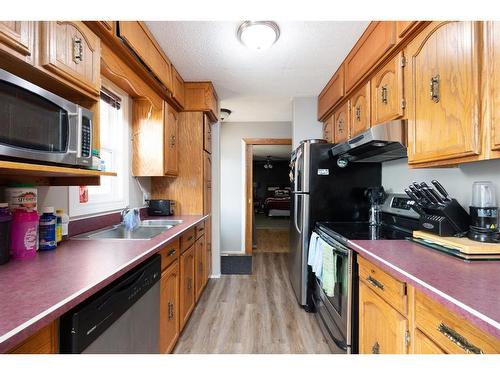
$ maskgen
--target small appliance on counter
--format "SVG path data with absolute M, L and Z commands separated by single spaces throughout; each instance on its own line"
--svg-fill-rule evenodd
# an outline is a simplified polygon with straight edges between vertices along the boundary
M 434 233 L 440 236 L 459 236 L 463 235 L 469 230 L 470 222 L 470 216 L 462 206 L 454 199 L 450 197 L 444 187 L 437 180 L 433 180 L 431 184 L 435 187 L 431 187 L 424 182 L 420 183 L 414 182 L 404 191 L 414 201 L 410 201 L 410 205 L 420 216 L 420 230 Z
M 150 200 L 147 200 L 148 206 L 148 215 L 153 216 L 170 216 L 174 215 L 175 201 L 171 200 L 159 199 L 154 199 Z
M 475 241 L 483 242 L 496 243 L 500 242 L 500 233 L 498 230 L 498 208 L 496 204 L 496 200 L 495 187 L 491 181 L 478 181 L 473 183 L 472 190 L 472 200 L 470 208 L 471 222 L 468 234 L 468 238 Z

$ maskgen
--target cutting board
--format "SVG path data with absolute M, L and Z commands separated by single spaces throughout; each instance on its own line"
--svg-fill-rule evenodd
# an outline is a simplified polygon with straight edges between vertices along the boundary
M 421 231 L 413 231 L 413 237 L 419 238 L 436 244 L 450 248 L 456 249 L 465 254 L 500 254 L 500 244 L 484 243 L 471 240 L 465 237 L 464 238 L 452 237 L 442 237 L 434 234 Z

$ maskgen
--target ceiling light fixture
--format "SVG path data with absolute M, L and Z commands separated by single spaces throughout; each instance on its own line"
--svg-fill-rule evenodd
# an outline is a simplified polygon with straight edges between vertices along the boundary
M 238 26 L 237 36 L 240 42 L 249 48 L 257 50 L 263 50 L 272 46 L 279 38 L 280 34 L 280 30 L 276 22 L 272 21 L 245 21 Z
M 273 165 L 271 163 L 271 156 L 267 156 L 266 164 L 264 166 L 265 169 L 272 169 L 273 167 Z
M 220 121 L 222 122 L 226 120 L 229 117 L 232 112 L 231 110 L 224 108 L 220 108 Z

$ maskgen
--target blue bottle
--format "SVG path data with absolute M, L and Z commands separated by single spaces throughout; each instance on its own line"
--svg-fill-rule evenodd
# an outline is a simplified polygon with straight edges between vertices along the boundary
M 54 213 L 54 207 L 45 207 L 39 221 L 39 250 L 52 250 L 56 249 L 57 245 L 56 232 L 56 221 L 57 219 Z

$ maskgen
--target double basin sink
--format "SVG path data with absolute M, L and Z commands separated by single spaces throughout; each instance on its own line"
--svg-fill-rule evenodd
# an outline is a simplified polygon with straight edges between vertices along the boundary
M 86 240 L 104 239 L 121 240 L 140 240 L 151 239 L 169 229 L 177 225 L 182 224 L 183 220 L 172 220 L 160 219 L 156 220 L 143 220 L 137 228 L 131 231 L 126 229 L 126 228 L 123 224 L 119 224 L 94 231 L 81 234 L 73 237 L 73 239 Z

